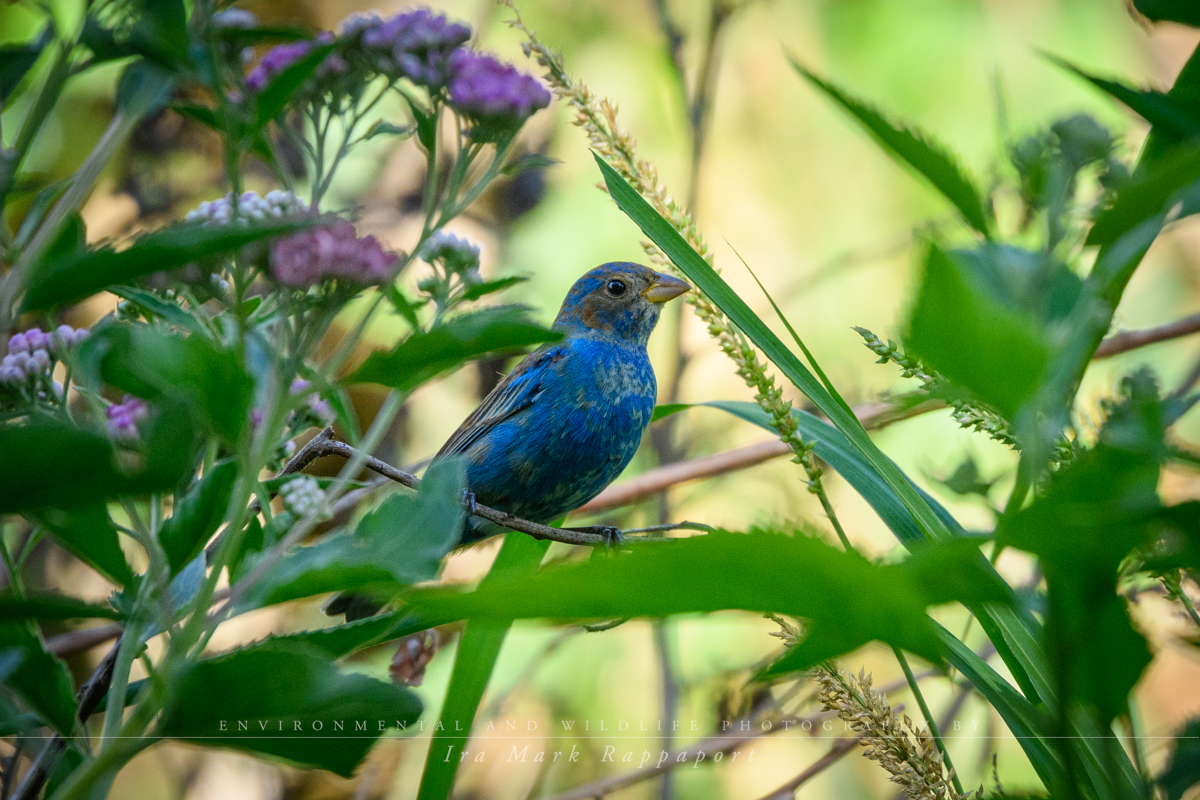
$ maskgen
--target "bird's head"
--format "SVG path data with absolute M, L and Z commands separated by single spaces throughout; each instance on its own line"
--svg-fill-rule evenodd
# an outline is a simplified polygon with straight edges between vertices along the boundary
M 662 304 L 686 292 L 691 288 L 687 282 L 631 262 L 609 262 L 593 269 L 580 278 L 571 288 L 554 323 L 554 327 L 568 333 L 608 336 L 645 345 L 659 317 Z

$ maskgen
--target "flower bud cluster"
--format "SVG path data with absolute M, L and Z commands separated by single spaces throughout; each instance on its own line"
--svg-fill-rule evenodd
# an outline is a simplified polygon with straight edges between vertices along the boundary
M 120 403 L 109 406 L 106 411 L 106 427 L 111 438 L 116 441 L 125 442 L 136 441 L 139 434 L 137 424 L 149 417 L 149 407 L 143 400 L 126 394 Z
M 315 509 L 320 509 L 324 504 L 325 496 L 316 478 L 306 475 L 302 475 L 289 480 L 280 487 L 280 496 L 286 509 L 296 516 L 301 517 Z
M 70 348 L 86 339 L 89 334 L 87 329 L 75 329 L 68 325 L 61 325 L 52 332 L 44 332 L 39 328 L 33 328 L 10 337 L 7 344 L 7 353 L 0 361 L 0 393 L 10 394 L 15 393 L 28 399 L 47 399 L 52 394 L 55 399 L 60 398 L 63 392 L 62 387 L 53 381 L 52 372 L 54 363 L 63 359 Z
M 308 212 L 308 207 L 305 202 L 290 192 L 279 190 L 273 190 L 260 197 L 256 192 L 247 191 L 239 196 L 236 211 L 236 219 L 241 222 L 270 220 L 301 216 Z M 235 219 L 235 213 L 232 192 L 224 197 L 209 201 L 202 202 L 197 208 L 190 211 L 184 217 L 184 222 L 198 222 L 217 225 L 227 224 Z
M 310 382 L 304 379 L 298 378 L 291 383 L 289 392 L 294 398 L 307 394 L 301 408 L 297 410 L 297 422 L 306 419 L 312 422 L 315 427 L 323 427 L 333 423 L 336 416 L 329 402 L 323 399 L 318 392 L 309 392 Z M 292 427 L 300 428 L 293 423 Z
M 487 54 L 460 49 L 451 55 L 450 64 L 452 76 L 448 89 L 450 105 L 461 113 L 473 119 L 476 124 L 471 135 L 479 141 L 492 141 L 500 134 L 517 129 L 536 111 L 549 105 L 552 96 L 533 76 L 523 73 Z
M 444 16 L 422 7 L 385 18 L 372 14 L 354 14 L 342 23 L 343 36 L 349 49 L 360 52 L 369 69 L 394 79 L 406 78 L 416 84 L 437 90 L 449 81 L 451 56 L 471 37 L 471 30 L 467 25 L 451 22 Z
M 480 250 L 478 246 L 449 232 L 438 230 L 422 245 L 418 253 L 420 258 L 430 264 L 441 263 L 447 275 L 460 275 L 467 284 L 478 283 L 481 279 L 479 272 L 480 262 Z

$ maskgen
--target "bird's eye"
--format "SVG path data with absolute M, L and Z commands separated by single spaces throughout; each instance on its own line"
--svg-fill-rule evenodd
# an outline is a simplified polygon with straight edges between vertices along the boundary
M 609 281 L 606 287 L 607 292 L 612 296 L 618 297 L 624 294 L 627 289 L 625 282 L 617 279 Z

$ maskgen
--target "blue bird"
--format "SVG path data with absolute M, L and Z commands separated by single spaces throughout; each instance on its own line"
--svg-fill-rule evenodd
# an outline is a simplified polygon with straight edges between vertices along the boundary
M 646 347 L 664 303 L 690 290 L 689 283 L 632 262 L 609 262 L 589 271 L 572 286 L 552 326 L 565 335 L 561 341 L 543 346 L 524 358 L 488 395 L 439 450 L 435 459 L 458 455 L 465 463 L 467 488 L 477 502 L 535 522 L 548 523 L 587 503 L 618 477 L 631 460 L 652 417 L 658 387 Z M 345 613 L 348 620 L 374 613 L 380 607 L 363 597 L 338 596 L 326 608 L 327 614 Z M 459 544 L 469 544 L 504 530 L 478 517 L 468 517 Z
M 690 290 L 686 282 L 630 262 L 610 262 L 587 272 L 570 290 L 553 325 L 565 338 L 534 351 L 504 378 L 448 440 L 434 459 L 457 454 L 465 461 L 467 486 L 478 502 L 535 522 L 548 523 L 587 503 L 613 481 L 630 462 L 653 415 L 657 386 L 646 348 L 663 303 Z M 469 519 L 461 543 L 467 544 L 498 531 L 495 526 L 473 517 Z

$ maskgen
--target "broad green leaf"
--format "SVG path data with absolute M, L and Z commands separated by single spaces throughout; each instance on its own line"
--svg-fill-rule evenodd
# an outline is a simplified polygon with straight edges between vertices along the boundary
M 185 337 L 140 325 L 114 323 L 98 328 L 79 349 L 78 356 L 89 378 L 99 377 L 111 385 L 154 403 L 171 402 L 181 404 L 202 428 L 211 430 L 232 443 L 237 441 L 249 418 L 249 407 L 253 394 L 253 382 L 239 361 L 236 350 L 218 350 L 212 342 L 195 334 Z
M 57 542 L 74 555 L 120 586 L 129 587 L 135 579 L 120 546 L 117 532 L 110 521 L 105 504 L 101 501 L 65 510 L 50 508 L 36 512 L 36 517 Z
M 1052 62 L 1082 78 L 1113 97 L 1128 107 L 1164 134 L 1176 140 L 1184 140 L 1200 136 L 1200 108 L 1190 107 L 1171 95 L 1148 89 L 1137 89 L 1117 81 L 1105 79 L 1089 74 L 1063 59 L 1049 55 Z
M 1111 245 L 1146 222 L 1169 211 L 1180 199 L 1180 195 L 1200 180 L 1200 146 L 1181 146 L 1160 158 L 1147 171 L 1135 173 L 1129 184 L 1118 193 L 1110 206 L 1097 217 L 1087 237 L 1087 245 Z
M 427 758 L 418 793 L 418 800 L 445 800 L 450 797 L 459 764 L 459 757 L 469 738 L 471 725 L 489 681 L 506 634 L 511 624 L 511 619 L 500 618 L 488 620 L 478 619 L 469 621 L 458 644 L 455 661 L 439 720 L 441 732 L 435 731 Z M 503 587 L 524 579 L 536 571 L 549 544 L 514 531 L 507 533 L 500 552 L 480 587 Z M 466 730 L 460 730 L 459 720 L 467 722 Z
M 1153 541 L 1161 531 L 1159 522 L 1162 505 L 1156 490 L 1162 461 L 1165 457 L 1161 409 L 1151 379 L 1143 373 L 1125 383 L 1126 397 L 1111 410 L 1096 446 L 1051 477 L 1048 491 L 1014 517 L 1002 519 L 998 541 L 1038 555 L 1049 588 L 1045 649 L 1057 653 L 1058 684 L 1070 690 L 1066 701 L 1080 701 L 1097 707 L 1103 725 L 1124 711 L 1127 695 L 1151 659 L 1145 640 L 1133 627 L 1116 586 L 1122 563 L 1130 552 Z
M 438 325 L 429 331 L 414 333 L 391 351 L 372 353 L 348 380 L 352 382 L 373 382 L 408 392 L 422 383 L 467 361 L 494 353 L 510 352 L 531 346 L 561 339 L 563 334 L 543 327 L 527 318 L 523 308 L 510 306 L 483 309 L 460 315 Z
M 173 575 L 199 555 L 207 542 L 220 526 L 230 501 L 238 470 L 236 461 L 229 460 L 218 464 L 193 485 L 175 504 L 172 514 L 163 524 L 159 532 L 159 539 Z
M 1134 0 L 1133 5 L 1142 14 L 1154 21 L 1171 21 L 1193 26 L 1200 26 L 1200 7 L 1192 0 Z
M 330 659 L 318 650 L 293 644 L 276 643 L 271 646 L 256 646 L 192 664 L 174 685 L 170 704 L 165 708 L 157 730 L 158 735 L 279 758 L 298 765 L 323 768 L 349 778 L 385 728 L 404 728 L 418 718 L 422 709 L 420 700 L 409 690 L 359 674 L 340 673 Z
M 913 353 L 952 381 L 993 406 L 1010 420 L 1039 385 L 1049 357 L 1049 349 L 1038 327 L 1031 318 L 999 301 L 950 255 L 931 245 L 917 300 L 910 320 L 907 341 Z
M 1070 268 L 1046 254 L 1010 245 L 988 243 L 975 248 L 950 250 L 948 255 L 970 281 L 1000 303 L 1014 309 L 1021 310 L 1041 324 L 1056 323 L 1066 318 L 1079 298 L 1082 290 L 1082 281 Z
M 443 557 L 459 541 L 464 514 L 461 499 L 464 482 L 461 462 L 448 460 L 430 466 L 417 495 L 395 493 L 362 519 L 355 532 L 330 535 L 313 545 L 300 547 L 277 563 L 245 596 L 247 606 L 272 604 L 333 591 L 374 589 L 393 594 L 401 587 L 436 578 Z
M 0 104 L 5 103 L 35 63 L 53 36 L 53 25 L 47 24 L 37 38 L 25 44 L 0 47 Z
M 46 508 L 79 508 L 113 496 L 165 490 L 175 486 L 190 464 L 193 439 L 188 422 L 163 414 L 154 422 L 147 437 L 146 457 L 141 464 L 125 471 L 117 463 L 114 450 L 107 438 L 51 418 L 37 418 L 0 427 L 0 453 L 21 453 L 21 458 L 0 459 L 0 513 Z M 119 570 L 114 563 L 106 561 L 103 570 Z
M 170 270 L 236 249 L 253 242 L 290 233 L 314 225 L 315 217 L 296 221 L 210 226 L 192 223 L 177 223 L 141 236 L 128 248 L 118 251 L 107 246 L 94 249 L 83 249 L 63 257 L 42 260 L 32 274 L 23 306 L 24 310 L 47 309 L 82 299 L 115 284 L 125 283 L 153 273 Z
M 7 681 L 7 686 L 17 693 L 26 703 L 61 734 L 68 737 L 72 736 L 76 723 L 77 704 L 74 694 L 71 674 L 63 662 L 48 652 L 40 634 L 34 632 L 27 622 L 2 622 L 0 626 L 0 650 L 15 648 L 22 652 L 21 662 Z
M 767 326 L 724 281 L 650 205 L 599 156 L 595 157 L 611 196 L 618 205 L 689 279 L 694 282 L 800 391 L 804 393 L 865 458 L 872 468 L 902 500 L 927 538 L 936 541 L 950 538 L 952 534 L 944 522 L 914 488 L 906 476 L 878 449 L 844 401 L 832 395 Z
M 0 596 L 0 622 L 29 619 L 46 619 L 61 620 L 94 618 L 111 619 L 121 619 L 123 615 L 111 606 L 91 603 L 76 598 L 58 594 L 35 593 L 18 598 L 9 594 Z
M 793 67 L 805 78 L 858 120 L 885 150 L 911 167 L 924 177 L 948 200 L 956 207 L 966 222 L 986 237 L 990 237 L 990 225 L 987 210 L 975 185 L 966 175 L 956 159 L 943 147 L 921 131 L 893 123 L 868 103 L 847 93 L 838 87 L 819 77 L 802 65 L 794 57 L 789 56 Z
M 608 619 L 632 616 L 656 617 L 731 609 L 789 614 L 807 620 L 805 640 L 769 669 L 770 675 L 800 670 L 878 639 L 940 664 L 941 650 L 925 607 L 955 600 L 970 602 L 1003 599 L 1003 595 L 988 586 L 975 562 L 976 544 L 966 541 L 925 548 L 902 564 L 880 566 L 807 536 L 756 531 L 749 534 L 719 533 L 639 546 L 603 559 L 549 568 L 535 575 L 486 586 L 469 593 L 440 588 L 412 591 L 406 597 L 406 608 L 435 620 L 527 618 Z M 957 573 L 953 584 L 945 580 L 950 571 Z

